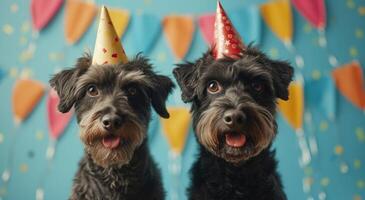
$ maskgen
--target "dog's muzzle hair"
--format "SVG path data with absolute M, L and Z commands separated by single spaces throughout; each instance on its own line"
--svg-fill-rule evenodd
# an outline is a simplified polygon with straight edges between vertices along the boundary
M 242 160 L 246 160 L 259 154 L 261 151 L 269 146 L 274 138 L 276 129 L 274 116 L 268 110 L 254 102 L 250 97 L 245 95 L 240 97 L 234 91 L 214 100 L 205 111 L 202 112 L 197 121 L 196 128 L 196 132 L 199 142 L 207 148 L 212 153 L 231 162 L 237 162 Z M 236 109 L 245 114 L 246 120 L 242 126 L 242 131 L 245 135 L 247 139 L 247 144 L 239 149 L 227 149 L 224 144 L 223 137 L 224 139 L 224 133 L 229 129 L 223 122 L 224 113 L 230 109 Z M 235 156 L 229 156 L 230 151 L 236 154 Z

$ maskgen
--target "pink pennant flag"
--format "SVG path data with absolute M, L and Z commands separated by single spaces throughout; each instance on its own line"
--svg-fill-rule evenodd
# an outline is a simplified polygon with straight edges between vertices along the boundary
M 67 113 L 62 113 L 58 111 L 59 98 L 56 91 L 53 89 L 51 89 L 48 96 L 47 103 L 47 113 L 50 132 L 50 137 L 55 140 L 57 140 L 63 133 L 65 129 L 69 123 L 72 117 L 73 113 L 72 111 L 71 111 Z
M 202 35 L 204 39 L 210 46 L 213 44 L 214 40 L 214 29 L 215 17 L 215 13 L 209 13 L 211 14 L 206 14 L 199 16 L 198 21 L 199 26 L 202 33 Z
M 32 0 L 30 6 L 30 10 L 32 19 L 32 23 L 34 28 L 39 31 L 43 29 L 51 20 L 59 10 L 63 4 L 63 0 Z
M 309 21 L 311 25 L 319 29 L 324 29 L 326 25 L 326 11 L 325 4 L 324 0 L 292 0 L 293 5 L 304 18 Z

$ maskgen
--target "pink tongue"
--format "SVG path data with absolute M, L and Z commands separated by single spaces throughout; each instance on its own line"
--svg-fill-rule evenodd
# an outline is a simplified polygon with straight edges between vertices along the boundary
M 102 142 L 104 146 L 104 147 L 112 149 L 117 147 L 120 143 L 120 137 L 115 136 L 111 135 L 109 136 L 107 136 L 103 138 Z
M 225 134 L 226 143 L 230 146 L 235 147 L 241 147 L 245 145 L 246 141 L 246 136 L 243 134 L 236 134 L 232 133 L 229 133 Z

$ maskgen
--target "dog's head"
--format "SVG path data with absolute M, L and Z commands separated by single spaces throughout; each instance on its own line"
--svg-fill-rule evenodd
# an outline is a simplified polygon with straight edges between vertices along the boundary
M 55 75 L 50 81 L 51 86 L 56 90 L 60 98 L 60 102 L 58 108 L 60 112 L 68 112 L 74 105 L 77 120 L 81 130 L 80 137 L 86 148 L 87 153 L 91 155 L 96 164 L 105 167 L 112 165 L 120 165 L 127 164 L 131 159 L 135 151 L 142 143 L 146 136 L 146 132 L 150 116 L 150 107 L 152 106 L 159 115 L 165 118 L 169 117 L 165 104 L 166 99 L 173 87 L 172 81 L 166 76 L 158 75 L 152 71 L 152 68 L 147 59 L 139 56 L 125 64 L 111 65 L 91 65 L 91 56 L 87 56 L 79 58 L 75 67 L 70 69 L 65 70 Z
M 270 59 L 258 50 L 252 47 L 248 47 L 239 59 L 224 58 L 216 60 L 212 57 L 210 52 L 206 53 L 202 58 L 193 63 L 180 64 L 174 69 L 173 73 L 182 91 L 182 98 L 184 102 L 192 102 L 193 124 L 199 142 L 209 151 L 215 155 L 229 162 L 235 163 L 246 160 L 259 154 L 263 149 L 268 148 L 275 136 L 277 127 L 274 116 L 275 112 L 277 98 L 288 100 L 288 86 L 292 79 L 293 69 L 287 62 L 275 61 Z

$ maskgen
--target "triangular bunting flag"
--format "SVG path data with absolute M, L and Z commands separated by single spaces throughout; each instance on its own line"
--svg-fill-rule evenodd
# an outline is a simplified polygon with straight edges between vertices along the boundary
M 13 89 L 12 98 L 12 105 L 15 123 L 18 124 L 25 120 L 25 119 L 32 111 L 41 99 L 44 94 L 45 90 L 45 86 L 41 83 L 37 81 L 26 79 L 22 79 L 24 80 L 18 80 L 15 84 Z
M 325 4 L 324 0 L 292 0 L 293 5 L 304 18 L 309 21 L 310 24 L 315 27 L 319 29 L 324 29 L 326 25 L 326 11 Z
M 109 13 L 116 32 L 120 39 L 121 38 L 122 38 L 128 26 L 130 18 L 130 14 L 129 11 L 121 9 L 109 9 Z
M 278 107 L 280 111 L 289 124 L 291 125 L 293 129 L 298 130 L 302 127 L 303 123 L 304 105 L 304 95 L 303 86 L 301 83 L 297 82 L 292 82 L 289 86 L 289 99 L 288 101 L 278 100 Z
M 247 44 L 253 43 L 257 44 L 260 42 L 261 32 L 261 25 L 260 14 L 259 10 L 257 6 L 251 6 L 249 7 L 241 7 L 243 8 L 237 10 L 233 10 L 228 14 L 231 20 L 237 31 L 242 37 L 244 43 Z
M 326 76 L 316 80 L 311 80 L 306 82 L 305 87 L 305 108 L 310 110 L 312 112 L 318 111 L 320 113 L 325 115 L 328 119 L 332 120 L 335 118 L 336 110 L 336 96 L 335 85 L 331 77 Z
M 51 20 L 59 10 L 62 6 L 63 0 L 51 0 L 53 1 L 45 0 L 32 0 L 30 6 L 30 10 L 32 21 L 33 27 L 37 30 L 39 31 L 43 29 Z
M 199 16 L 198 21 L 199 26 L 204 40 L 208 43 L 209 46 L 212 46 L 214 41 L 214 29 L 215 17 L 215 13 L 209 13 L 211 14 L 206 14 Z
M 94 18 L 97 13 L 97 9 L 96 5 L 78 0 L 67 0 L 66 4 L 65 13 L 65 34 L 66 40 L 69 44 L 73 44 L 77 42 L 84 34 L 92 23 Z
M 266 3 L 262 5 L 261 6 L 261 10 L 262 16 L 264 20 L 267 25 L 276 36 L 285 43 L 291 42 L 292 41 L 293 33 L 293 24 L 292 13 L 290 5 L 290 2 L 287 0 L 280 0 L 278 1 L 274 1 Z
M 354 105 L 363 110 L 365 110 L 365 83 L 364 81 L 363 72 L 359 62 L 354 61 L 354 62 L 349 63 L 337 68 L 333 70 L 332 75 L 335 81 L 336 86 L 342 95 Z
M 178 59 L 182 59 L 185 57 L 189 50 L 192 42 L 195 30 L 194 21 L 193 22 L 193 17 L 189 16 L 177 16 L 171 15 L 173 16 L 166 16 L 163 20 L 163 29 L 167 40 L 171 49 L 174 54 Z
M 126 35 L 130 35 L 129 39 L 133 41 L 132 45 L 136 53 L 141 52 L 145 54 L 149 54 L 151 52 L 159 37 L 161 32 L 161 22 L 160 18 L 155 15 L 142 13 L 136 13 L 138 14 L 133 14 L 133 18 L 126 33 Z
M 166 119 L 165 118 L 161 118 L 161 120 L 163 131 L 166 137 L 172 151 L 177 154 L 181 154 L 185 146 L 185 143 L 189 132 L 190 122 L 191 117 L 188 109 L 186 108 L 177 108 L 179 107 L 171 108 L 171 107 L 167 109 L 170 115 L 170 118 Z

